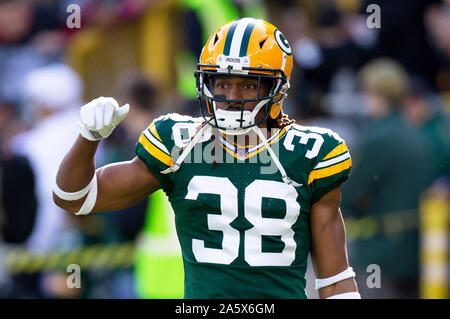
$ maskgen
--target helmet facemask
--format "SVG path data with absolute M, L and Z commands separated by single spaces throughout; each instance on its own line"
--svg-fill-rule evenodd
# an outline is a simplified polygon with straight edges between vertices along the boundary
M 199 64 L 196 73 L 195 71 L 197 92 L 202 116 L 208 121 L 208 124 L 227 134 L 234 135 L 244 134 L 250 131 L 253 126 L 256 126 L 266 121 L 270 114 L 271 107 L 282 99 L 285 95 L 288 85 L 285 74 L 280 69 L 270 69 L 243 67 L 237 72 L 230 66 L 225 73 L 219 66 Z M 227 99 L 226 96 L 215 94 L 214 89 L 214 83 L 218 78 L 227 76 L 237 76 L 251 78 L 257 80 L 257 96 L 253 98 L 234 100 Z M 234 108 L 239 105 L 239 110 L 228 110 L 218 107 L 216 103 L 224 103 L 233 104 Z M 254 103 L 257 102 L 252 111 L 245 109 L 247 103 Z M 268 93 L 263 96 L 262 91 L 263 87 L 268 87 Z

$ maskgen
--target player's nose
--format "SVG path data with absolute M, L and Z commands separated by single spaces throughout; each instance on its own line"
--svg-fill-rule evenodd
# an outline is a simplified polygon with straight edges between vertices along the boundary
M 242 99 L 242 95 L 241 92 L 237 86 L 233 85 L 230 89 L 227 95 L 227 100 L 232 100 L 232 101 L 227 103 L 227 110 L 241 110 L 241 103 L 238 101 Z

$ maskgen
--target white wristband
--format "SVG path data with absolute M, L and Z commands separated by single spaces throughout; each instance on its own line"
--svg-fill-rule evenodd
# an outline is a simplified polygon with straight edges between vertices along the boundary
M 322 279 L 316 279 L 315 283 L 315 287 L 317 290 L 327 286 L 329 286 L 337 282 L 341 281 L 345 279 L 351 278 L 356 276 L 355 272 L 353 271 L 352 267 L 348 267 L 347 269 L 338 274 L 331 277 L 326 278 Z
M 346 292 L 348 293 L 343 293 L 331 296 L 325 299 L 361 299 L 361 295 L 357 292 Z

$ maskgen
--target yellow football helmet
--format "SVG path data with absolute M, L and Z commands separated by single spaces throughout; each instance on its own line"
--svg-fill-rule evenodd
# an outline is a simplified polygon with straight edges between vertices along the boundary
M 249 128 L 267 120 L 269 116 L 274 119 L 278 117 L 282 109 L 283 99 L 287 96 L 286 92 L 289 88 L 289 81 L 293 65 L 292 50 L 284 35 L 274 26 L 266 21 L 250 18 L 244 18 L 231 21 L 224 25 L 210 37 L 203 49 L 195 72 L 196 80 L 196 87 L 202 115 L 205 119 L 210 119 L 209 124 L 231 134 L 241 134 Z M 216 74 L 251 77 L 258 79 L 258 98 L 243 100 L 227 100 L 222 96 L 214 96 L 212 86 Z M 241 111 L 227 112 L 216 109 L 216 102 L 226 102 L 241 103 Z M 267 96 L 259 96 L 261 81 L 269 81 L 271 88 Z M 244 103 L 259 101 L 252 112 L 244 111 Z M 256 114 L 261 110 L 265 110 L 264 119 L 256 123 L 254 119 Z

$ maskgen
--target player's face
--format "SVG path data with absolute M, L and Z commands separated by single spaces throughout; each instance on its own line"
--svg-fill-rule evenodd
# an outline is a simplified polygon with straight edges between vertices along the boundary
M 222 76 L 216 78 L 214 82 L 214 96 L 224 98 L 228 100 L 233 100 L 254 99 L 260 97 L 264 97 L 268 95 L 270 89 L 268 84 L 263 82 L 260 83 L 259 93 L 258 90 L 258 78 L 253 78 L 234 76 Z M 218 108 L 230 111 L 241 111 L 242 103 L 236 102 L 215 102 Z M 244 110 L 251 111 L 257 105 L 258 101 L 248 102 L 244 103 Z

